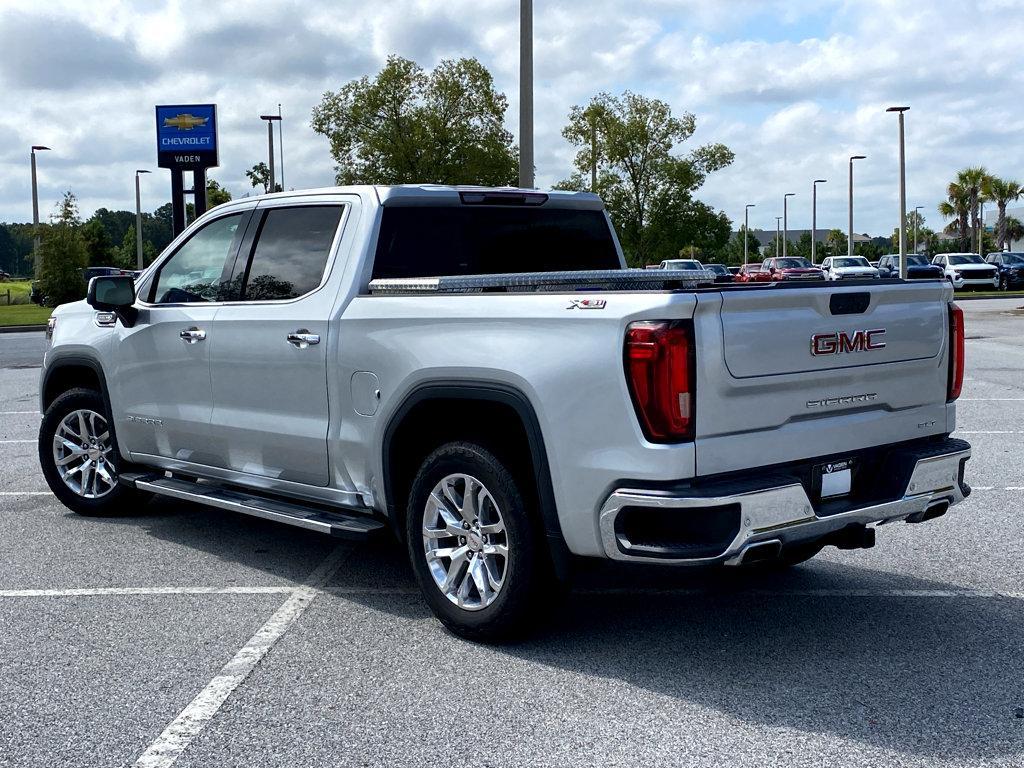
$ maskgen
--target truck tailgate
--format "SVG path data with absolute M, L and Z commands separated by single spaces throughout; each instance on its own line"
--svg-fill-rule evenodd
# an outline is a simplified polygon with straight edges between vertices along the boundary
M 938 282 L 843 287 L 811 286 L 741 290 L 699 295 L 694 321 L 698 346 L 696 432 L 698 475 L 782 463 L 947 433 L 946 378 L 949 288 Z

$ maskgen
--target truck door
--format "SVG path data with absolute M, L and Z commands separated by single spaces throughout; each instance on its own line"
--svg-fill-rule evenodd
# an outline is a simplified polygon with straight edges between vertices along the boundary
M 139 287 L 136 322 L 130 329 L 118 322 L 111 352 L 115 375 L 108 377 L 119 438 L 133 454 L 171 458 L 207 465 L 209 426 L 212 409 L 212 391 L 210 381 L 210 332 L 221 301 L 230 297 L 230 278 L 235 257 L 250 215 L 248 210 L 217 217 L 195 232 L 160 267 L 153 277 Z
M 329 483 L 327 439 L 329 420 L 327 380 L 328 321 L 336 297 L 324 288 L 345 218 L 346 205 L 339 202 L 298 203 L 285 201 L 258 206 L 249 230 L 255 234 L 242 245 L 235 274 L 241 281 L 240 301 L 220 308 L 211 335 L 211 373 L 213 396 L 211 443 L 215 466 L 263 478 L 323 486 Z

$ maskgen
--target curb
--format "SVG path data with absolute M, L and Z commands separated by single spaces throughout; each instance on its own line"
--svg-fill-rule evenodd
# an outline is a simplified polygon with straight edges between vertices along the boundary
M 979 296 L 968 293 L 954 293 L 954 301 L 973 301 L 1009 299 L 1024 299 L 1024 292 L 1001 292 L 999 296 Z
M 44 331 L 47 329 L 46 325 L 21 325 L 19 326 L 4 326 L 0 327 L 0 334 L 7 333 L 27 332 Z

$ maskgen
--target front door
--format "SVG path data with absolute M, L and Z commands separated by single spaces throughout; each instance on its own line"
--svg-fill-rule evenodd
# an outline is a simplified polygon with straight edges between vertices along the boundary
M 118 322 L 110 355 L 115 364 L 109 382 L 119 440 L 133 454 L 161 457 L 202 464 L 209 463 L 209 425 L 213 403 L 210 376 L 210 332 L 222 299 L 230 298 L 230 275 L 249 212 L 221 216 L 199 229 L 162 264 L 155 276 L 139 287 L 136 322 L 128 329 Z
M 238 257 L 243 277 L 240 301 L 220 308 L 211 335 L 211 364 L 213 395 L 212 434 L 217 466 L 262 478 L 321 486 L 329 484 L 327 440 L 329 421 L 327 382 L 328 321 L 336 297 L 322 288 L 339 240 L 345 206 L 340 204 L 283 204 L 257 209 L 250 227 L 256 233 Z

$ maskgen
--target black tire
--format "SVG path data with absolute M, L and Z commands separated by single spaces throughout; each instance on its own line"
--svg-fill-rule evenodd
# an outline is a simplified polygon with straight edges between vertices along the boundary
M 437 618 L 451 631 L 470 640 L 492 642 L 522 637 L 560 596 L 544 545 L 543 531 L 524 503 L 524 490 L 510 468 L 482 445 L 466 442 L 451 442 L 441 446 L 425 459 L 413 481 L 406 513 L 406 535 L 409 557 L 420 588 L 427 603 Z M 453 474 L 465 474 L 477 479 L 486 488 L 500 512 L 508 551 L 501 587 L 489 605 L 473 610 L 460 607 L 445 595 L 432 574 L 425 552 L 423 535 L 424 515 L 429 495 L 442 480 Z M 544 584 L 552 586 L 549 592 L 541 592 Z M 453 537 L 449 542 L 457 545 L 459 540 Z
M 54 437 L 61 422 L 67 415 L 79 410 L 88 410 L 100 415 L 105 419 L 109 430 L 109 444 L 114 447 L 105 460 L 106 465 L 112 467 L 106 471 L 116 479 L 117 472 L 125 464 L 118 454 L 111 420 L 100 393 L 89 389 L 72 389 L 58 396 L 46 411 L 40 427 L 38 443 L 38 455 L 43 474 L 51 490 L 61 503 L 77 514 L 85 516 L 111 516 L 138 513 L 151 496 L 117 483 L 101 496 L 90 498 L 81 495 L 68 486 L 62 478 L 54 457 Z

